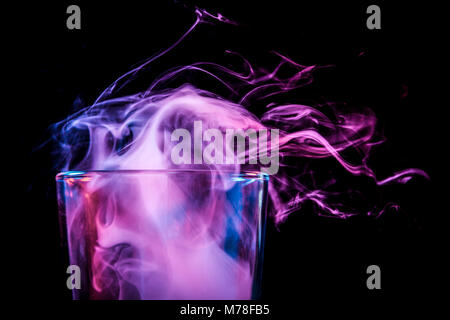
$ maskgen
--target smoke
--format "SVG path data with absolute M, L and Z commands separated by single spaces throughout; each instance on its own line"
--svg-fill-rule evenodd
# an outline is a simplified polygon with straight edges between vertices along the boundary
M 220 15 L 213 15 L 197 8 L 195 23 L 173 45 L 122 76 L 101 93 L 95 102 L 54 126 L 54 137 L 58 144 L 58 152 L 62 170 L 202 170 L 209 173 L 180 181 L 168 176 L 122 178 L 92 178 L 82 193 L 89 196 L 96 221 L 95 250 L 92 261 L 94 287 L 96 291 L 120 289 L 119 297 L 131 297 L 133 293 L 142 298 L 154 298 L 155 291 L 160 296 L 176 298 L 203 297 L 199 288 L 192 291 L 193 283 L 201 283 L 202 272 L 208 272 L 208 278 L 219 279 L 208 292 L 229 286 L 230 293 L 225 293 L 219 297 L 249 297 L 252 259 L 230 258 L 222 248 L 230 228 L 238 233 L 237 238 L 256 250 L 256 228 L 253 222 L 235 222 L 231 228 L 226 226 L 231 215 L 219 213 L 229 212 L 230 202 L 224 195 L 236 186 L 225 177 L 230 172 L 265 170 L 264 164 L 253 160 L 261 157 L 264 151 L 272 161 L 279 161 L 279 169 L 269 179 L 269 214 L 278 226 L 293 212 L 301 213 L 302 206 L 311 202 L 319 215 L 345 218 L 360 213 L 347 198 L 355 197 L 354 189 L 337 190 L 342 173 L 334 173 L 343 170 L 350 176 L 367 177 L 378 188 L 395 183 L 405 183 L 414 176 L 428 177 L 424 171 L 410 167 L 380 180 L 367 163 L 373 148 L 383 142 L 376 131 L 377 119 L 370 109 L 351 111 L 331 103 L 320 106 L 280 103 L 279 96 L 310 84 L 318 66 L 303 66 L 278 53 L 274 53 L 280 62 L 270 71 L 255 67 L 239 54 L 227 51 L 230 56 L 241 58 L 244 73 L 210 62 L 200 62 L 171 69 L 150 83 L 147 89 L 134 94 L 121 96 L 121 92 L 162 56 L 175 49 L 199 24 L 215 22 L 235 23 Z M 261 150 L 261 140 L 246 139 L 245 145 L 249 149 L 233 154 L 245 162 L 214 163 L 210 161 L 175 164 L 172 158 L 172 150 L 177 141 L 169 139 L 175 130 L 183 128 L 195 138 L 194 121 L 201 121 L 204 130 L 212 129 L 224 134 L 228 129 L 272 133 L 266 137 L 268 150 Z M 229 91 L 231 98 L 226 98 L 188 83 L 170 88 L 171 80 L 182 79 L 185 72 L 196 72 L 206 75 Z M 82 209 L 74 208 L 68 224 L 72 245 L 85 235 L 86 230 L 80 230 Z M 198 194 L 194 211 L 186 213 L 187 204 L 193 201 L 191 188 L 202 190 L 201 183 L 209 184 L 209 190 L 220 190 L 226 193 Z M 183 264 L 186 277 L 169 279 L 163 268 Z M 396 204 L 388 203 L 366 208 L 365 214 L 377 216 Z M 265 102 L 266 108 L 260 117 L 250 113 L 248 106 L 255 100 Z M 182 229 L 180 240 L 169 242 L 170 222 Z M 194 156 L 198 148 L 204 150 L 212 142 L 199 139 L 200 143 L 191 143 L 189 153 Z M 330 158 L 333 162 L 323 162 L 319 173 L 313 164 Z M 251 146 L 259 143 L 259 147 L 254 153 Z M 181 211 L 185 212 L 182 219 L 176 217 Z M 141 226 L 139 233 L 134 232 L 136 225 Z M 233 287 L 237 277 L 241 284 Z M 187 284 L 186 278 L 195 279 Z M 150 289 L 145 283 L 153 283 Z M 191 288 L 190 295 L 184 290 Z

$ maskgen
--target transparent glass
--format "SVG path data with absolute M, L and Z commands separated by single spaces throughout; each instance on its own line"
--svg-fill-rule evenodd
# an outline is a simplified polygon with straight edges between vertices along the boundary
M 238 173 L 201 170 L 170 170 L 120 171 L 70 171 L 57 174 L 58 204 L 62 234 L 69 256 L 70 264 L 79 266 L 81 289 L 73 289 L 73 299 L 258 299 L 260 289 L 266 216 L 267 191 L 269 178 L 266 174 L 257 172 Z

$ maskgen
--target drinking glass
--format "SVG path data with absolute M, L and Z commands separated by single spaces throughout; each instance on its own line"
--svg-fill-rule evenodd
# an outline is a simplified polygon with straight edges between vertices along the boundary
M 199 170 L 113 170 L 109 171 L 67 171 L 57 175 L 58 204 L 63 243 L 67 249 L 70 264 L 78 266 L 80 271 L 80 289 L 73 288 L 73 299 L 251 299 L 258 298 L 260 291 L 267 202 L 268 175 L 260 172 L 242 172 Z

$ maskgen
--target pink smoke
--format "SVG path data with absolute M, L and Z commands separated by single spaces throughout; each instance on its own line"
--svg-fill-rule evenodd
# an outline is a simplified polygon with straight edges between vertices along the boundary
M 132 95 L 120 96 L 120 91 L 136 78 L 157 59 L 175 48 L 201 23 L 215 21 L 235 24 L 221 15 L 213 15 L 198 9 L 195 22 L 189 30 L 170 47 L 119 78 L 100 95 L 93 105 L 82 110 L 56 125 L 56 138 L 60 144 L 64 170 L 163 170 L 186 169 L 207 170 L 212 178 L 226 173 L 262 169 L 254 165 L 220 165 L 216 164 L 174 165 L 164 145 L 167 134 L 180 127 L 192 132 L 193 121 L 200 120 L 206 128 L 231 129 L 278 129 L 280 133 L 278 144 L 270 144 L 271 150 L 279 149 L 280 169 L 269 181 L 269 213 L 277 225 L 284 221 L 293 212 L 301 212 L 302 204 L 312 202 L 320 215 L 346 218 L 358 213 L 350 203 L 343 203 L 340 198 L 347 190 L 330 190 L 337 183 L 334 176 L 320 183 L 314 179 L 316 173 L 308 169 L 308 164 L 318 159 L 330 158 L 350 175 L 368 177 L 378 187 L 394 183 L 405 183 L 416 175 L 429 178 L 424 171 L 414 168 L 403 170 L 380 180 L 367 163 L 373 147 L 383 142 L 377 136 L 375 115 L 370 109 L 348 112 L 336 105 L 310 106 L 293 103 L 281 104 L 276 101 L 278 96 L 311 83 L 316 66 L 303 66 L 278 53 L 279 63 L 270 71 L 262 71 L 241 57 L 246 72 L 240 72 L 209 62 L 200 62 L 172 69 L 151 83 L 146 90 Z M 218 241 L 208 233 L 212 223 L 224 223 L 223 219 L 216 214 L 228 205 L 225 198 L 206 197 L 212 202 L 198 212 L 195 229 L 182 229 L 184 245 L 179 242 L 168 243 L 159 228 L 163 225 L 167 227 L 165 214 L 189 201 L 176 182 L 163 176 L 150 179 L 144 177 L 132 178 L 129 183 L 114 180 L 92 179 L 82 192 L 94 201 L 96 220 L 95 230 L 97 243 L 92 262 L 94 288 L 99 291 L 110 287 L 113 276 L 106 276 L 111 268 L 127 282 L 139 288 L 141 298 L 152 298 L 155 291 L 167 290 L 162 284 L 149 290 L 143 283 L 150 282 L 156 277 L 162 283 L 169 280 L 155 275 L 162 270 L 150 261 L 166 261 L 165 265 L 184 265 L 184 271 L 192 281 L 185 283 L 186 277 L 170 280 L 179 294 L 168 295 L 173 298 L 206 298 L 201 294 L 189 294 L 183 290 L 188 287 L 195 292 L 201 292 L 191 286 L 201 282 L 199 269 L 208 270 L 208 277 L 221 280 L 213 286 L 225 287 L 239 278 L 242 285 L 229 288 L 235 292 L 218 297 L 249 297 L 250 275 L 246 266 L 228 258 L 217 245 L 207 245 Z M 170 80 L 182 78 L 185 71 L 196 71 L 207 75 L 230 91 L 232 99 L 226 99 L 190 84 L 172 88 L 168 86 Z M 126 242 L 131 251 L 120 263 L 112 264 L 111 259 L 123 259 L 111 253 L 111 248 Z M 246 108 L 254 100 L 266 101 L 267 109 L 259 118 Z M 79 211 L 74 208 L 68 228 L 73 237 L 82 236 L 82 232 L 76 232 Z M 234 187 L 226 179 L 211 179 L 211 189 L 229 190 Z M 393 203 L 382 204 L 383 210 L 368 209 L 367 214 L 377 216 L 388 207 L 396 207 Z M 151 243 L 165 249 L 157 251 L 151 250 L 143 243 Z M 140 233 L 129 234 L 137 225 L 143 226 Z M 190 245 L 190 258 L 185 255 L 186 244 Z M 139 254 L 134 258 L 132 248 L 138 248 Z M 255 226 L 248 224 L 251 230 L 250 234 L 255 234 Z M 124 202 L 131 203 L 128 208 L 120 207 Z M 157 185 L 167 186 L 158 190 Z M 227 52 L 234 57 L 238 53 Z M 281 76 L 288 70 L 290 75 Z M 204 261 L 210 261 L 206 268 Z

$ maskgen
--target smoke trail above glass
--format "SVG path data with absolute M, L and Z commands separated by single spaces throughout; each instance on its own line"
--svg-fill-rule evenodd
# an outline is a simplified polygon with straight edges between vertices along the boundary
M 159 59 L 177 48 L 198 25 L 205 23 L 237 24 L 221 15 L 197 9 L 195 23 L 171 46 L 120 77 L 101 93 L 92 105 L 77 112 L 54 126 L 54 138 L 58 145 L 59 165 L 65 172 L 58 177 L 59 194 L 64 206 L 71 258 L 84 262 L 90 274 L 92 297 L 157 299 L 223 298 L 232 299 L 253 297 L 255 268 L 263 228 L 265 183 L 268 191 L 268 212 L 276 225 L 283 223 L 292 212 L 300 212 L 304 203 L 312 203 L 320 215 L 345 218 L 361 213 L 377 216 L 394 203 L 378 204 L 363 211 L 345 200 L 350 190 L 336 190 L 337 177 L 332 170 L 343 170 L 350 176 L 365 176 L 378 188 L 395 183 L 405 183 L 414 176 L 428 177 L 424 171 L 411 167 L 379 180 L 367 163 L 373 148 L 384 141 L 377 136 L 375 113 L 366 108 L 350 111 L 332 103 L 316 106 L 293 103 L 280 103 L 279 97 L 312 83 L 315 71 L 323 67 L 302 65 L 277 52 L 273 53 L 280 62 L 271 69 L 256 67 L 238 53 L 226 51 L 231 57 L 240 59 L 241 63 L 233 69 L 211 62 L 199 62 L 171 68 L 156 79 L 148 79 L 148 88 L 133 94 L 120 94 L 128 87 Z M 205 75 L 231 93 L 225 97 L 187 82 L 175 87 L 170 85 L 174 79 L 181 80 L 187 72 Z M 179 141 L 173 139 L 173 133 L 182 128 L 193 140 L 182 151 L 191 161 L 173 161 L 173 151 Z M 312 169 L 310 163 L 329 158 L 338 167 L 322 168 L 323 172 L 331 172 L 325 177 Z M 245 148 L 230 148 L 227 142 L 217 145 L 219 135 L 224 137 L 232 130 L 235 134 L 229 142 L 244 141 Z M 255 100 L 265 102 L 266 108 L 258 117 L 248 109 Z M 216 161 L 219 149 L 236 161 Z M 210 278 L 210 289 L 203 292 L 200 284 Z M 263 174 L 276 162 L 276 170 L 269 170 L 270 178 Z M 218 292 L 229 283 L 230 293 Z M 253 137 L 249 132 L 265 133 Z M 185 266 L 186 278 L 181 277 L 183 270 Z M 200 122 L 202 131 L 195 130 Z M 174 271 L 164 275 L 164 269 Z M 207 132 L 217 134 L 214 139 Z

